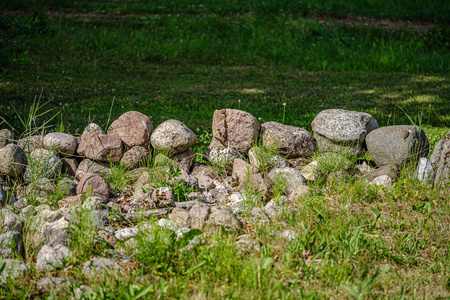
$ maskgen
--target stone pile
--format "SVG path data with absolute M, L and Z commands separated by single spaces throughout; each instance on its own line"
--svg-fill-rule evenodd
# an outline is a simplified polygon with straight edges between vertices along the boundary
M 367 183 L 389 187 L 396 181 L 402 166 L 411 161 L 418 161 L 416 176 L 423 184 L 441 186 L 450 180 L 450 133 L 439 142 L 428 161 L 429 143 L 422 129 L 416 126 L 399 125 L 379 128 L 376 120 L 370 114 L 336 109 L 321 111 L 312 122 L 313 135 L 304 129 L 275 122 L 258 123 L 257 119 L 247 112 L 233 109 L 222 109 L 214 112 L 212 125 L 213 139 L 204 155 L 213 166 L 196 162 L 194 153 L 189 149 L 197 143 L 197 137 L 185 124 L 176 120 L 167 120 L 154 129 L 149 117 L 136 111 L 126 112 L 112 123 L 106 132 L 97 124 L 89 124 L 78 138 L 66 133 L 53 132 L 43 136 L 30 136 L 15 142 L 12 132 L 6 129 L 0 130 L 0 175 L 4 179 L 21 181 L 23 188 L 12 193 L 0 183 L 0 203 L 3 207 L 0 216 L 0 255 L 8 259 L 0 280 L 19 275 L 28 269 L 17 256 L 24 256 L 23 229 L 25 224 L 32 229 L 28 234 L 27 243 L 40 248 L 36 260 L 36 269 L 45 271 L 63 267 L 65 259 L 71 256 L 69 226 L 80 221 L 73 214 L 84 214 L 98 233 L 98 238 L 109 244 L 115 254 L 123 252 L 123 248 L 115 248 L 119 241 L 131 250 L 135 248 L 137 235 L 146 231 L 149 239 L 156 227 L 173 230 L 179 239 L 189 231 L 219 228 L 239 232 L 249 223 L 260 226 L 296 211 L 295 203 L 308 194 L 308 182 L 322 178 L 325 170 L 331 166 L 334 171 L 327 180 L 346 179 L 349 173 L 358 173 L 366 178 Z M 129 170 L 126 175 L 133 184 L 132 189 L 125 195 L 114 194 L 107 179 L 112 174 L 111 163 L 117 163 Z M 82 269 L 86 276 L 95 276 L 94 269 L 120 273 L 121 267 L 111 258 L 97 257 L 85 262 Z M 118 229 L 110 226 L 109 221 L 112 209 L 128 220 L 140 220 L 152 217 L 161 219 L 156 224 L 145 222 L 137 226 Z M 195 190 L 188 195 L 189 201 L 178 202 L 173 188 L 181 183 Z M 365 162 L 355 165 L 348 158 L 360 155 L 366 151 L 373 157 L 374 165 Z M 66 198 L 58 201 L 55 211 L 49 205 L 56 190 Z M 152 168 L 146 167 L 152 148 L 164 153 L 155 157 Z M 43 289 L 55 282 L 71 282 L 68 278 L 53 278 L 42 282 Z M 259 247 L 242 235 L 238 242 L 243 247 Z M 180 170 L 182 175 L 174 178 L 168 176 L 171 164 Z M 280 234 L 291 240 L 294 233 L 287 231 Z M 311 161 L 316 149 L 322 153 Z M 275 189 L 279 196 L 269 200 Z M 262 209 L 254 203 L 267 202 Z M 310 162 L 303 166 L 298 166 L 299 161 Z M 220 167 L 221 175 L 212 166 Z M 200 237 L 191 242 L 202 242 Z

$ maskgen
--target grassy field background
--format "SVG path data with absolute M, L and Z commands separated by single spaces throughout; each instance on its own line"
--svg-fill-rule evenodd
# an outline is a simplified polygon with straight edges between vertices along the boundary
M 311 129 L 310 123 L 321 110 L 335 108 L 369 112 L 381 125 L 416 124 L 423 127 L 433 147 L 450 129 L 450 56 L 449 5 L 444 1 L 338 1 L 274 1 L 124 1 L 0 0 L 1 15 L 15 28 L 1 31 L 0 53 L 11 60 L 12 69 L 2 64 L 0 85 L 0 128 L 14 128 L 17 138 L 25 129 L 23 122 L 35 102 L 40 101 L 42 115 L 35 119 L 33 125 L 40 126 L 53 117 L 47 130 L 80 134 L 89 122 L 96 122 L 106 129 L 108 124 L 126 111 L 136 110 L 149 115 L 155 127 L 167 119 L 179 119 L 196 133 L 200 140 L 197 150 L 202 151 L 210 139 L 212 115 L 215 109 L 236 108 L 250 112 L 262 122 L 275 121 Z M 312 186 L 309 200 L 300 205 L 298 214 L 253 233 L 260 242 L 261 252 L 236 256 L 233 235 L 224 234 L 187 253 L 179 253 L 173 244 L 142 245 L 144 252 L 124 278 L 89 282 L 73 269 L 56 271 L 50 275 L 73 276 L 97 289 L 99 299 L 130 299 L 136 288 L 150 287 L 147 298 L 313 299 L 317 298 L 392 299 L 419 298 L 442 298 L 450 296 L 449 194 L 420 185 L 412 179 L 413 166 L 406 169 L 393 190 L 371 189 L 355 179 L 345 183 Z M 48 297 L 38 293 L 29 282 L 47 276 L 34 270 L 23 281 L 9 282 L 0 289 L 0 296 L 5 298 Z M 89 256 L 101 254 L 105 247 L 93 246 L 93 238 L 82 239 L 90 229 L 79 226 L 80 243 L 73 246 L 78 257 L 68 263 L 79 267 Z M 289 243 L 273 236 L 273 230 L 282 230 L 287 226 L 299 232 L 300 236 Z

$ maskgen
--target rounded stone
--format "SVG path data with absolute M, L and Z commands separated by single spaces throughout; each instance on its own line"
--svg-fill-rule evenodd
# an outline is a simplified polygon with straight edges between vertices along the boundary
M 106 180 L 100 176 L 96 174 L 87 172 L 80 180 L 79 184 L 77 185 L 76 192 L 78 194 L 83 194 L 91 192 L 91 196 L 95 196 L 101 198 L 105 204 L 108 200 L 109 196 L 109 186 Z
M 69 134 L 58 132 L 53 132 L 44 136 L 43 144 L 46 149 L 55 150 L 64 156 L 73 155 L 77 147 L 77 141 L 75 137 Z
M 320 112 L 315 118 L 311 124 L 315 139 L 316 139 L 320 152 L 344 152 L 361 153 L 366 135 L 378 127 L 377 121 L 370 114 L 362 112 L 350 111 L 339 109 L 329 109 Z
M 277 122 L 266 122 L 261 125 L 261 138 L 263 146 L 267 148 L 276 148 L 282 156 L 289 158 L 293 158 L 301 156 L 309 156 L 315 152 L 315 147 L 313 139 L 310 133 L 304 129 L 298 127 L 285 125 Z
M 172 154 L 180 153 L 185 151 L 194 146 L 197 141 L 197 137 L 185 124 L 180 121 L 171 119 L 166 121 L 162 123 L 156 128 L 151 137 L 151 143 L 153 147 L 157 150 L 162 150 L 167 151 Z
M 17 177 L 21 175 L 25 168 L 27 163 L 27 158 L 25 152 L 18 146 L 14 144 L 7 144 L 6 146 L 0 149 L 0 174 L 9 176 L 13 177 Z
M 133 147 L 138 146 L 148 147 L 150 137 L 153 131 L 153 127 L 151 121 L 149 117 L 139 112 L 135 111 L 130 111 L 123 114 L 116 120 L 111 124 L 107 132 L 108 135 L 116 136 L 120 137 L 125 145 L 129 148 Z
M 129 169 L 132 169 L 140 167 L 145 165 L 147 162 L 149 154 L 149 151 L 145 148 L 141 146 L 136 146 L 125 152 L 120 161 L 120 164 L 125 167 Z
M 24 178 L 31 181 L 35 179 L 47 177 L 47 178 L 51 178 L 55 176 L 60 171 L 62 166 L 62 162 L 56 152 L 49 150 L 41 148 L 37 148 L 32 151 L 30 155 L 29 163 L 24 174 Z
M 83 132 L 84 134 L 85 132 L 90 133 L 105 134 L 105 133 L 101 127 L 97 124 L 95 123 L 91 123 L 87 126 L 86 126 Z

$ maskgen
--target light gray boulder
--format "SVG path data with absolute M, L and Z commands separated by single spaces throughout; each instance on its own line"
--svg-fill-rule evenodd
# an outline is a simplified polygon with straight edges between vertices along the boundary
M 172 154 L 180 153 L 186 151 L 191 147 L 194 146 L 197 141 L 197 137 L 196 136 L 191 129 L 190 129 L 183 123 L 181 121 L 170 119 L 160 124 L 154 131 L 150 138 L 152 146 L 157 150 L 162 150 L 167 151 Z
M 14 144 L 8 144 L 0 149 L 0 175 L 7 175 L 13 177 L 19 177 L 25 169 L 27 162 L 27 158 L 25 152 L 18 146 Z
M 339 109 L 329 109 L 320 112 L 315 118 L 311 124 L 315 139 L 316 139 L 320 152 L 344 152 L 358 154 L 362 152 L 365 138 L 370 132 L 378 127 L 378 123 L 370 114 L 362 112 L 350 111 Z
M 115 238 L 120 241 L 124 241 L 136 236 L 139 232 L 139 229 L 130 227 L 131 228 L 126 228 L 120 229 L 115 232 Z
M 367 135 L 366 140 L 367 148 L 377 166 L 381 167 L 388 164 L 394 164 L 399 166 L 403 165 L 412 159 L 417 159 L 421 157 L 427 157 L 429 150 L 429 142 L 423 130 L 419 126 L 405 125 L 396 125 L 394 126 L 383 127 L 372 131 Z
M 375 185 L 382 186 L 386 188 L 390 188 L 392 184 L 392 178 L 386 175 L 382 175 L 377 177 L 370 182 L 369 181 L 369 185 Z
M 47 149 L 56 151 L 63 156 L 69 156 L 74 154 L 76 150 L 77 146 L 77 141 L 75 137 L 69 134 L 58 132 L 52 132 L 44 136 L 43 141 L 43 146 Z
M 267 176 L 272 183 L 283 183 L 284 185 L 285 194 L 288 195 L 292 193 L 296 188 L 303 185 L 307 185 L 307 181 L 303 175 L 295 168 L 274 168 L 269 172 Z
M 264 147 L 269 148 L 278 148 L 279 154 L 287 158 L 293 158 L 301 156 L 309 156 L 315 152 L 315 147 L 313 139 L 310 133 L 304 129 L 275 122 L 266 122 L 261 125 L 261 140 Z
M 139 146 L 137 146 L 132 148 L 125 152 L 120 161 L 120 164 L 128 169 L 132 169 L 144 166 L 147 162 L 149 156 L 149 152 L 145 147 Z
M 58 154 L 54 151 L 41 148 L 37 148 L 31 152 L 27 167 L 25 171 L 24 178 L 25 180 L 32 181 L 43 178 L 52 178 L 59 173 L 61 172 L 62 162 Z

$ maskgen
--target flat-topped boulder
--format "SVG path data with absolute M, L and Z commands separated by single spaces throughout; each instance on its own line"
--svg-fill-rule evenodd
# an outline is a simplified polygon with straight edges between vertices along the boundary
M 365 139 L 368 133 L 377 128 L 378 128 L 378 124 L 374 117 L 367 113 L 362 112 L 350 111 L 339 109 L 329 109 L 320 112 L 315 118 L 311 124 L 315 139 L 316 139 L 319 151 L 324 152 L 349 152 L 355 154 L 361 153 L 363 149 Z

